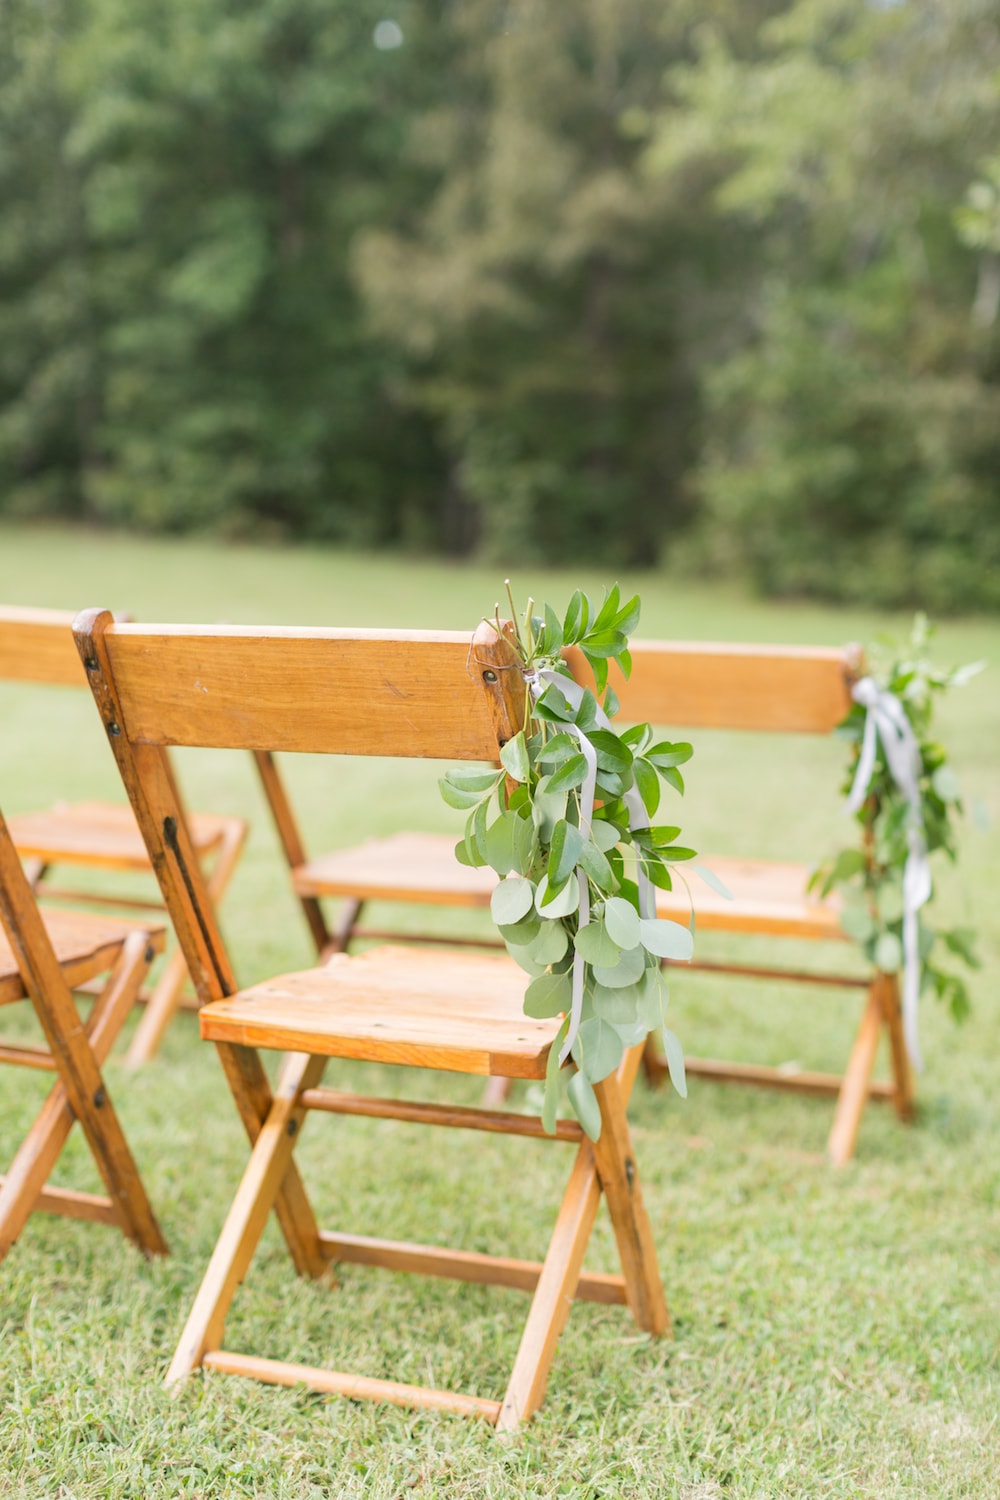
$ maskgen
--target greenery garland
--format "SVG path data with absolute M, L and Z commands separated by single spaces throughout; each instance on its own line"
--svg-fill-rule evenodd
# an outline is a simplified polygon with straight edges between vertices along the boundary
M 880 739 L 865 798 L 855 818 L 860 834 L 859 842 L 843 849 L 814 872 L 809 885 L 825 896 L 838 886 L 845 893 L 841 925 L 875 967 L 885 973 L 897 973 L 903 965 L 903 874 L 908 854 L 909 804 L 891 774 Z M 871 648 L 868 672 L 879 688 L 895 694 L 913 731 L 919 752 L 919 809 L 928 856 L 940 851 L 953 862 L 957 858 L 956 818 L 964 812 L 958 779 L 940 742 L 932 734 L 933 707 L 943 691 L 966 684 L 985 664 L 981 662 L 944 670 L 933 665 L 928 650 L 933 631 L 925 616 L 917 614 L 909 640 L 904 645 L 884 639 Z M 936 955 L 942 947 L 971 969 L 978 968 L 974 930 L 964 925 L 940 931 L 931 924 L 926 904 L 919 912 L 920 991 L 931 990 L 959 1020 L 969 1012 L 969 997 L 964 977 L 938 966 Z M 852 751 L 845 778 L 845 793 L 853 786 L 865 730 L 866 710 L 856 702 L 836 732 L 851 741 Z
M 515 646 L 525 678 L 525 728 L 501 749 L 501 771 L 451 769 L 439 783 L 446 803 L 469 813 L 464 836 L 455 849 L 459 861 L 472 866 L 490 866 L 500 877 L 490 908 L 510 954 L 530 977 L 523 1008 L 533 1018 L 565 1017 L 549 1056 L 543 1115 L 546 1130 L 554 1131 L 561 1091 L 560 1075 L 567 1048 L 577 1069 L 567 1077 L 565 1092 L 570 1106 L 591 1139 L 599 1137 L 601 1116 L 593 1086 L 617 1069 L 625 1049 L 642 1042 L 651 1030 L 661 1030 L 674 1086 L 685 1095 L 683 1052 L 678 1038 L 664 1026 L 668 997 L 661 959 L 687 960 L 692 954 L 692 930 L 653 915 L 654 888 L 672 889 L 673 866 L 694 859 L 694 850 L 678 845 L 679 826 L 652 823 L 661 800 L 661 780 L 680 795 L 685 789 L 680 767 L 692 757 L 691 744 L 657 741 L 649 724 L 633 725 L 619 734 L 609 727 L 619 703 L 607 681 L 609 662 L 615 662 L 627 678 L 632 670 L 628 641 L 641 613 L 638 595 L 623 603 L 616 584 L 596 608 L 586 593 L 575 591 L 561 620 L 548 604 L 538 616 L 531 600 L 519 621 L 508 586 Z M 597 693 L 576 686 L 561 651 L 577 645 L 592 669 Z M 589 756 L 597 759 L 592 812 L 586 794 Z M 582 977 L 582 1004 L 574 1017 L 574 967 Z M 492 623 L 501 634 L 499 609 Z

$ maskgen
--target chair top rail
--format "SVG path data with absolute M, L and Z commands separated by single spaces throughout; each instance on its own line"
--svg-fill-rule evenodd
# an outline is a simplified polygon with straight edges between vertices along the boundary
M 0 606 L 0 679 L 84 688 L 87 682 L 74 643 L 71 629 L 74 616 L 71 611 L 9 606 Z
M 829 648 L 774 645 L 636 640 L 630 645 L 634 668 L 628 681 L 613 669 L 610 680 L 619 699 L 622 719 L 688 727 L 827 734 L 840 722 L 852 706 L 851 688 L 862 668 L 858 647 Z M 592 684 L 591 672 L 577 648 L 566 653 L 576 678 Z
M 97 632 L 111 668 L 126 735 L 133 743 L 281 751 L 496 760 L 497 745 L 469 633 L 331 628 L 143 625 L 110 623 L 107 615 L 85 610 L 74 627 L 85 663 L 98 661 L 90 631 Z

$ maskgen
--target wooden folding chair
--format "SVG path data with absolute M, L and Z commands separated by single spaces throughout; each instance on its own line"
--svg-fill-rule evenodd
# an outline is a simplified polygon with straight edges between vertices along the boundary
M 158 901 L 56 885 L 50 878 L 56 867 L 71 866 L 109 871 L 150 873 L 149 858 L 129 806 L 90 799 L 72 804 L 60 802 L 47 810 L 11 815 L 8 826 L 35 890 L 46 896 L 109 908 L 163 910 Z M 73 614 L 66 612 L 0 606 L 0 679 L 83 689 L 87 684 L 72 637 Z M 200 813 L 192 815 L 189 823 L 198 860 L 206 868 L 209 896 L 218 904 L 232 876 L 246 837 L 247 823 L 239 817 Z M 150 992 L 139 997 L 147 1003 L 126 1055 L 129 1066 L 139 1066 L 154 1057 L 166 1028 L 180 1003 L 187 973 L 182 952 L 174 947 Z
M 560 1122 L 555 1139 L 575 1144 L 575 1157 L 546 1258 L 536 1263 L 319 1230 L 293 1157 L 309 1109 L 543 1138 L 541 1119 L 474 1108 L 363 1097 L 320 1086 L 328 1057 L 360 1059 L 468 1073 L 542 1079 L 558 1022 L 529 1020 L 522 1011 L 525 976 L 504 956 L 379 949 L 238 990 L 169 774 L 165 745 L 496 761 L 499 746 L 520 728 L 524 691 L 513 650 L 489 628 L 470 638 L 453 634 L 118 626 L 107 613 L 86 612 L 74 627 L 88 676 L 200 997 L 202 1036 L 214 1041 L 252 1146 L 251 1158 L 169 1371 L 170 1385 L 200 1366 L 268 1381 L 480 1416 L 506 1430 L 528 1417 L 542 1401 L 555 1346 L 573 1297 L 628 1305 L 638 1326 L 654 1335 L 668 1331 L 668 1318 L 625 1114 L 641 1051 L 628 1053 L 619 1071 L 597 1087 L 602 1119 L 601 1139 L 592 1145 L 573 1121 Z M 273 1207 L 297 1271 L 320 1278 L 338 1260 L 520 1288 L 534 1293 L 511 1379 L 502 1401 L 303 1366 L 221 1348 L 226 1313 Z M 622 1275 L 582 1274 L 582 1261 L 603 1190 L 622 1262 Z M 261 1048 L 291 1052 L 273 1092 L 259 1056 Z
M 638 641 L 633 648 L 633 677 L 615 682 L 624 719 L 647 719 L 698 728 L 789 734 L 829 734 L 852 707 L 851 687 L 863 669 L 858 649 Z M 699 958 L 687 967 L 717 974 L 814 985 L 822 989 L 859 989 L 866 996 L 844 1075 L 753 1065 L 715 1059 L 685 1058 L 687 1071 L 713 1080 L 837 1098 L 826 1153 L 832 1165 L 844 1165 L 852 1156 L 867 1099 L 892 1102 L 901 1120 L 912 1119 L 914 1104 L 913 1078 L 902 1030 L 897 976 L 875 972 L 867 977 Z M 809 865 L 710 855 L 704 861 L 729 889 L 731 900 L 699 885 L 694 895 L 699 933 L 721 932 L 770 938 L 843 942 L 838 895 L 822 899 L 808 893 Z M 687 891 L 657 892 L 657 914 L 683 921 L 689 913 Z M 873 1081 L 872 1073 L 882 1033 L 887 1037 L 892 1081 Z M 668 1073 L 666 1062 L 649 1044 L 645 1056 L 646 1072 L 652 1081 Z M 585 675 L 585 663 L 574 653 L 574 673 Z
M 0 1008 L 21 1000 L 32 1004 L 48 1047 L 0 1041 L 0 1062 L 56 1074 L 56 1080 L 7 1173 L 0 1180 L 0 1261 L 16 1240 L 31 1213 L 36 1210 L 115 1225 L 147 1255 L 165 1253 L 167 1249 L 100 1071 L 155 955 L 163 946 L 165 928 L 96 914 L 53 911 L 41 916 L 6 825 L 0 812 Z M 82 1127 L 107 1190 L 107 1197 L 47 1185 L 50 1174 L 76 1120 Z M 84 1023 L 73 989 L 106 975 Z
M 628 682 L 615 674 L 622 721 L 783 734 L 828 734 L 851 708 L 850 687 L 862 668 L 856 649 L 639 641 L 632 645 L 633 671 Z M 436 933 L 430 935 L 362 925 L 366 905 L 372 901 L 487 908 L 497 878 L 491 870 L 461 866 L 454 857 L 455 836 L 404 832 L 308 857 L 274 755 L 259 752 L 256 761 L 297 893 L 320 955 L 347 950 L 356 938 L 373 937 L 460 945 L 482 941 Z M 892 1102 L 902 1120 L 913 1118 L 914 1082 L 901 1032 L 899 996 L 896 976 L 877 974 L 868 977 L 699 959 L 687 967 L 759 980 L 804 982 L 827 988 L 861 988 L 867 999 L 844 1075 L 789 1070 L 711 1059 L 687 1058 L 687 1071 L 717 1081 L 836 1096 L 836 1110 L 827 1145 L 829 1160 L 838 1166 L 851 1158 L 867 1099 Z M 724 932 L 758 937 L 834 941 L 842 939 L 839 899 L 818 900 L 807 893 L 808 866 L 796 863 L 706 855 L 703 859 L 728 887 L 732 901 L 694 881 L 699 933 Z M 687 891 L 657 892 L 657 915 L 686 923 L 689 915 Z M 873 1081 L 873 1069 L 882 1033 L 887 1035 L 892 1081 Z M 593 685 L 583 654 L 572 649 L 566 656 L 578 681 Z M 655 1082 L 666 1068 L 651 1046 L 645 1057 L 647 1076 Z M 341 901 L 336 925 L 329 925 L 322 904 L 327 898 Z M 500 1103 L 507 1086 L 494 1084 L 488 1097 Z

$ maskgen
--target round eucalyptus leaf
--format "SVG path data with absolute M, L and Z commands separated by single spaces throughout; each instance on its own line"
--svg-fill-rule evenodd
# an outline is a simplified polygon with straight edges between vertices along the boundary
M 903 954 L 901 941 L 895 934 L 888 932 L 883 932 L 879 937 L 875 947 L 874 960 L 878 969 L 885 973 L 896 973 L 902 965 Z
M 623 1049 L 630 1048 L 643 1042 L 651 1028 L 647 1027 L 643 1019 L 635 1018 L 629 1022 L 610 1022 L 621 1039 Z
M 541 925 L 541 920 L 532 909 L 518 921 L 512 924 L 498 924 L 501 935 L 506 942 L 519 946 L 526 946 L 537 936 Z
M 640 939 L 644 948 L 655 956 L 680 961 L 689 961 L 693 953 L 693 937 L 689 928 L 678 923 L 663 919 L 641 919 L 639 923 Z
M 594 818 L 591 830 L 591 838 L 601 852 L 607 854 L 622 838 L 621 830 L 614 824 L 602 818 Z
M 550 892 L 547 879 L 538 885 L 535 895 L 535 907 L 539 915 L 546 918 L 561 918 L 572 914 L 579 906 L 579 882 L 575 876 L 570 876 L 560 890 L 546 902 Z
M 946 764 L 938 767 L 932 777 L 932 787 L 937 796 L 943 801 L 958 801 L 961 796 L 961 790 L 958 778 L 951 766 Z
M 500 926 L 510 925 L 518 922 L 532 910 L 534 899 L 534 888 L 531 882 L 519 875 L 509 875 L 498 883 L 492 894 L 490 906 L 492 918 Z
M 573 1050 L 573 1056 L 580 1069 L 593 1084 L 600 1081 L 616 1069 L 621 1060 L 623 1049 L 622 1039 L 614 1027 L 598 1016 L 581 1023 Z
M 617 963 L 621 951 L 618 945 L 610 937 L 603 922 L 595 921 L 581 927 L 576 935 L 575 942 L 576 951 L 580 953 L 584 959 L 592 965 L 612 966 Z
M 551 1018 L 569 1010 L 572 1002 L 572 983 L 570 974 L 558 974 L 544 973 L 529 984 L 525 993 L 523 1006 L 525 1014 L 536 1019 Z
M 598 983 L 609 988 L 622 988 L 636 983 L 642 976 L 645 966 L 645 951 L 640 947 L 622 952 L 617 963 L 613 966 L 593 965 L 593 974 Z
M 528 953 L 535 962 L 544 965 L 556 963 L 565 956 L 569 945 L 569 937 L 561 921 L 550 920 L 546 919 L 539 922 L 539 931 L 528 947 Z
M 509 955 L 520 968 L 533 979 L 537 978 L 547 973 L 547 966 L 537 962 L 532 958 L 529 947 L 513 944 L 507 941 L 507 951 Z
M 586 992 L 589 1003 L 589 1013 L 600 1016 L 612 1024 L 627 1023 L 636 1017 L 640 995 L 640 984 L 611 988 L 591 981 Z
M 633 905 L 622 897 L 611 897 L 604 905 L 604 922 L 610 937 L 622 949 L 633 949 L 640 941 L 640 931 L 638 914 Z
M 858 903 L 852 903 L 844 906 L 840 919 L 840 925 L 846 934 L 860 943 L 865 943 L 872 937 L 875 929 L 875 924 L 870 912 L 864 904 Z

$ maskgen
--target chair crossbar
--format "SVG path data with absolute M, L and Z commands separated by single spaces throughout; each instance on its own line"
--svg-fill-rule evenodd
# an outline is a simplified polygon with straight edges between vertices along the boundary
M 704 1077 L 714 1082 L 739 1084 L 816 1095 L 839 1095 L 844 1082 L 843 1075 L 804 1071 L 793 1071 L 778 1067 L 733 1063 L 709 1059 L 685 1057 L 685 1069 L 688 1074 Z M 869 1080 L 867 1084 L 867 1098 L 877 1102 L 894 1102 L 897 1094 L 896 1085 L 888 1082 Z M 666 1067 L 665 1059 L 660 1059 L 661 1064 Z
M 528 1292 L 535 1291 L 543 1269 L 543 1263 L 486 1254 L 350 1234 L 338 1234 L 320 1231 L 320 1244 L 332 1262 L 360 1264 L 396 1271 L 488 1285 L 496 1285 Z M 581 1273 L 573 1296 L 574 1300 L 589 1301 L 610 1305 L 626 1305 L 624 1276 L 613 1273 Z
M 297 1101 L 303 1108 L 338 1114 L 390 1119 L 424 1125 L 434 1125 L 573 1142 L 579 1144 L 584 1133 L 577 1121 L 567 1119 L 558 1121 L 554 1133 L 547 1133 L 540 1117 L 474 1107 L 432 1104 L 414 1101 L 373 1098 L 321 1087 L 301 1091 Z
M 0 1063 L 7 1063 L 40 1071 L 53 1072 L 57 1071 L 57 1066 L 51 1053 L 44 1049 L 3 1042 L 0 1046 Z
M 502 1408 L 499 1401 L 386 1380 L 241 1354 L 225 1350 L 216 1350 L 204 1354 L 203 1363 L 206 1368 L 289 1387 L 301 1385 L 318 1392 L 338 1395 L 351 1399 L 364 1399 L 393 1404 L 402 1407 L 441 1411 L 468 1417 L 479 1417 L 496 1426 Z
M 105 1224 L 114 1227 L 119 1225 L 119 1217 L 109 1197 L 66 1188 L 45 1185 L 33 1203 L 33 1212 L 40 1212 Z M 0 1174 L 0 1190 L 7 1178 Z
M 869 990 L 871 984 L 870 977 L 853 976 L 836 973 L 824 973 L 808 970 L 795 970 L 703 960 L 692 960 L 683 965 L 683 972 L 706 972 L 730 974 L 737 976 L 824 986 L 836 988 Z

